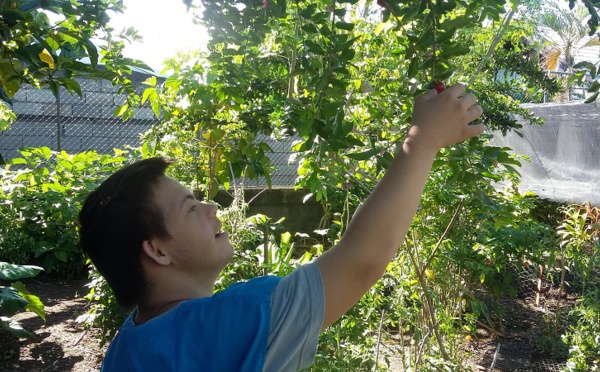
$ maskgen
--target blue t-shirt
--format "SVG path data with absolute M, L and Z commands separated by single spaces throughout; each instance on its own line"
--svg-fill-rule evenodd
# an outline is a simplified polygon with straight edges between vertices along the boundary
M 235 284 L 211 297 L 184 301 L 169 311 L 137 327 L 133 322 L 135 311 L 127 318 L 117 336 L 111 344 L 104 360 L 103 371 L 292 371 L 309 366 L 314 358 L 318 337 L 324 314 L 324 292 L 317 263 L 302 266 L 285 278 L 263 277 L 244 283 Z

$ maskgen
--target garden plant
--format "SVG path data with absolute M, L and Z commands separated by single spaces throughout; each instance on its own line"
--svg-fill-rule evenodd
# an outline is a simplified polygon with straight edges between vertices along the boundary
M 161 122 L 144 135 L 142 148 L 103 155 L 92 152 L 69 154 L 44 148 L 21 150 L 22 157 L 10 160 L 2 173 L 0 196 L 0 261 L 42 266 L 47 274 L 76 275 L 87 267 L 77 248 L 75 219 L 83 198 L 108 174 L 133 159 L 161 155 L 177 159 L 170 174 L 210 201 L 220 189 L 232 192 L 234 202 L 220 213 L 236 249 L 236 256 L 218 282 L 218 288 L 264 274 L 284 275 L 296 266 L 321 254 L 338 241 L 354 213 L 382 175 L 407 132 L 414 98 L 429 89 L 464 81 L 486 111 L 481 119 L 489 134 L 439 152 L 416 217 L 407 238 L 383 277 L 348 314 L 322 334 L 314 371 L 384 371 L 389 354 L 381 352 L 381 343 L 395 342 L 402 367 L 415 371 L 468 370 L 468 345 L 482 327 L 499 339 L 507 334 L 505 298 L 517 296 L 517 272 L 528 267 L 538 267 L 564 291 L 567 283 L 580 290 L 581 300 L 572 308 L 556 311 L 547 323 L 558 325 L 536 346 L 566 362 L 566 370 L 583 371 L 600 369 L 599 269 L 599 210 L 591 205 L 562 207 L 542 216 L 544 201 L 518 191 L 519 165 L 528 160 L 515 157 L 509 149 L 489 145 L 491 134 L 518 131 L 524 125 L 542 125 L 541 120 L 519 105 L 524 101 L 538 102 L 561 91 L 565 85 L 547 77 L 539 56 L 543 41 L 532 36 L 545 9 L 540 1 L 266 0 L 185 1 L 204 23 L 210 36 L 207 50 L 177 55 L 165 62 L 170 75 L 161 85 L 156 78 L 148 79 L 146 91 L 139 97 L 128 87 L 121 46 L 104 52 L 118 67 L 107 66 L 114 84 L 122 84 L 130 100 L 116 112 L 127 120 L 136 104 L 149 104 Z M 291 161 L 298 166 L 297 188 L 307 189 L 325 210 L 320 231 L 293 235 L 282 230 L 281 223 L 263 215 L 247 217 L 248 201 L 243 200 L 242 180 L 261 179 L 269 186 L 273 167 L 265 137 L 295 139 Z M 110 341 L 124 317 L 104 280 L 90 267 L 90 310 L 78 320 L 99 329 L 103 342 Z M 28 78 L 57 66 L 71 66 L 56 54 L 62 44 L 46 41 L 29 58 L 39 66 Z M 590 16 L 586 29 L 593 34 L 598 25 L 597 3 L 564 1 L 573 7 L 579 4 Z M 597 74 L 597 66 L 590 62 L 573 65 L 572 83 Z M 73 36 L 78 52 L 94 53 L 90 45 Z M 77 85 L 61 77 L 56 83 L 78 93 Z M 55 65 L 48 64 L 42 51 L 47 49 Z M 600 85 L 593 83 L 589 90 L 596 94 Z M 565 347 L 549 349 L 558 343 Z

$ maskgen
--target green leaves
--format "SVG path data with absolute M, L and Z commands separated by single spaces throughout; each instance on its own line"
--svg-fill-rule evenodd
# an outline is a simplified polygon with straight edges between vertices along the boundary
M 160 116 L 160 106 L 159 97 L 158 93 L 156 89 L 152 87 L 145 89 L 143 94 L 142 97 L 141 103 L 144 104 L 149 98 L 151 105 L 151 107 L 154 113 L 157 118 Z
M 33 312 L 45 320 L 45 315 L 44 306 L 37 296 L 31 294 L 21 282 L 17 281 L 8 287 L 4 286 L 0 286 L 0 308 L 3 313 L 10 315 L 23 310 Z M 0 262 L 0 280 L 12 281 L 37 275 L 43 269 L 39 267 L 26 265 L 16 265 L 4 262 Z M 14 335 L 18 337 L 32 337 L 33 335 L 21 327 L 19 323 L 8 317 L 2 316 L 0 319 L 0 328 L 6 330 Z
M 0 280 L 12 281 L 24 278 L 28 278 L 36 276 L 43 268 L 37 266 L 29 265 L 17 265 L 5 262 L 0 262 Z
M 318 44 L 315 42 L 311 40 L 307 40 L 304 42 L 309 51 L 318 55 L 322 55 L 322 56 L 326 55 L 326 53 L 324 49 Z
M 28 305 L 28 301 L 21 297 L 17 288 L 0 286 L 0 308 L 7 313 L 12 315 L 18 311 L 24 309 Z
M 38 297 L 30 293 L 26 288 L 21 282 L 17 282 L 12 285 L 12 288 L 16 289 L 20 297 L 27 302 L 25 310 L 33 312 L 45 321 L 46 319 L 45 315 L 44 306 Z
M 350 22 L 345 22 L 339 21 L 335 23 L 335 27 L 339 29 L 349 31 L 353 31 L 355 26 L 355 24 Z
M 0 316 L 0 328 L 7 331 L 13 335 L 19 338 L 31 338 L 35 336 L 32 333 L 26 330 L 17 322 L 8 317 L 4 316 Z
M 371 149 L 363 152 L 357 153 L 350 153 L 346 154 L 347 157 L 354 160 L 362 161 L 371 159 L 380 153 L 380 150 L 375 149 Z
M 122 2 L 114 0 L 92 0 L 77 4 L 64 0 L 28 0 L 6 3 L 0 10 L 0 18 L 5 20 L 0 35 L 0 77 L 2 93 L 0 98 L 8 103 L 23 84 L 39 87 L 47 86 L 57 97 L 59 88 L 64 87 L 68 93 L 81 95 L 81 88 L 74 78 L 81 76 L 111 80 L 122 88 L 121 92 L 128 93 L 127 102 L 118 113 L 126 119 L 132 116 L 134 109 L 139 101 L 131 83 L 126 77 L 131 71 L 130 66 L 140 66 L 139 62 L 123 58 L 122 52 L 123 44 L 122 39 L 135 39 L 135 32 L 130 29 L 123 35 L 112 35 L 112 30 L 108 28 L 109 12 L 122 10 Z M 96 70 L 102 56 L 95 44 L 97 39 L 105 39 L 107 49 L 103 52 L 102 61 L 106 70 Z M 7 109 L 2 109 L 0 123 L 6 122 L 5 116 L 10 116 Z M 52 20 L 60 19 L 60 24 L 53 24 L 47 13 L 57 14 Z M 80 62 L 85 58 L 89 59 L 88 63 Z M 17 4 L 18 8 L 13 8 L 10 4 Z
M 30 266 L 17 266 L 7 263 L 0 263 L 0 279 L 16 280 L 20 277 L 32 276 L 43 267 L 46 272 L 68 276 L 80 273 L 85 263 L 79 248 L 75 222 L 83 199 L 98 183 L 98 181 L 118 168 L 125 160 L 121 153 L 101 155 L 94 152 L 87 152 L 71 155 L 64 152 L 55 152 L 46 147 L 21 149 L 22 157 L 11 159 L 7 168 L 3 170 L 3 175 L 0 185 L 0 224 L 4 228 L 0 241 L 0 261 L 10 262 L 16 264 L 34 264 L 40 267 Z
M 299 14 L 304 18 L 309 19 L 311 18 L 317 9 L 317 4 L 315 3 L 309 5 L 305 7 L 307 8 L 301 9 Z
M 596 91 L 593 94 L 586 98 L 585 103 L 590 103 L 595 102 L 598 97 L 600 93 L 600 92 Z

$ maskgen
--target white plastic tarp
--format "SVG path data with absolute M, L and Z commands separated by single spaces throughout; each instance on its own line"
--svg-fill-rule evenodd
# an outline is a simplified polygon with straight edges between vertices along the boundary
M 520 191 L 532 191 L 542 198 L 560 202 L 583 204 L 589 201 L 592 205 L 600 206 L 600 117 L 595 103 L 588 104 L 581 102 L 569 103 L 528 104 L 524 106 L 547 122 L 542 126 L 534 126 L 524 123 L 522 130 L 523 138 L 514 133 L 508 133 L 505 137 L 500 133 L 495 134 L 491 144 L 496 146 L 509 147 L 517 154 L 527 156 L 531 161 L 522 161 L 522 166 L 519 170 L 522 177 L 519 187 Z

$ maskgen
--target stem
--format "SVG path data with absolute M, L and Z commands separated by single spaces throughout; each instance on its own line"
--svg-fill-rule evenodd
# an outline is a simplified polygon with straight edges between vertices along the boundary
M 492 363 L 489 369 L 489 372 L 493 372 L 497 359 L 498 354 L 500 350 L 501 345 L 502 344 L 498 343 L 493 359 Z
M 436 43 L 437 37 L 436 32 L 437 34 L 437 25 L 438 27 L 437 21 L 434 10 L 434 5 L 432 1 L 428 0 L 428 4 L 430 9 L 430 15 L 432 20 L 433 32 L 432 58 L 432 74 L 431 76 L 432 80 L 435 76 L 436 58 L 436 51 L 437 47 Z
M 269 227 L 268 225 L 264 227 L 264 231 L 263 248 L 264 248 L 263 253 L 263 265 L 264 263 L 263 275 L 267 275 L 268 274 L 269 254 Z
M 486 329 L 494 334 L 499 337 L 506 338 L 508 337 L 503 333 L 495 329 L 491 324 L 491 322 L 489 318 L 485 312 L 484 315 L 490 324 L 486 324 L 480 321 L 477 321 L 477 324 Z
M 57 115 L 56 126 L 57 124 L 57 139 L 56 137 L 57 150 L 59 153 L 62 149 L 62 133 L 61 112 L 61 111 L 60 88 L 61 87 L 57 87 L 56 107 Z
M 558 312 L 560 311 L 562 299 L 563 292 L 564 288 L 565 272 L 566 271 L 564 263 L 565 257 L 565 253 L 563 248 L 563 251 L 561 259 L 561 268 L 560 283 L 558 296 L 557 303 L 557 313 L 555 317 L 555 330 L 559 329 L 558 328 Z
M 412 262 L 415 267 L 417 274 L 418 280 L 423 291 L 423 294 L 426 300 L 424 304 L 430 319 L 431 327 L 439 345 L 441 354 L 445 360 L 451 360 L 451 359 L 446 350 L 444 344 L 443 339 L 439 333 L 438 324 L 436 320 L 435 311 L 433 306 L 433 302 L 427 287 L 426 281 L 424 277 L 425 270 L 421 270 L 420 266 L 410 250 L 411 249 L 407 249 L 408 254 Z M 416 250 L 416 244 L 415 247 Z
M 289 74 L 288 83 L 288 87 L 287 100 L 293 103 L 302 107 L 306 107 L 306 105 L 301 102 L 298 98 L 294 97 L 295 90 L 296 78 L 293 74 L 295 70 L 297 58 L 297 52 L 295 43 L 298 36 L 298 21 L 294 26 L 294 44 L 292 47 L 292 54 L 290 62 Z
M 540 298 L 542 285 L 543 270 L 543 266 L 540 264 L 538 267 L 538 275 L 536 293 L 536 306 L 539 307 Z
M 425 307 L 429 316 L 432 330 L 438 342 L 442 356 L 447 360 L 451 360 L 445 348 L 443 340 L 439 332 L 438 325 L 439 323 L 436 319 L 433 303 L 429 292 L 427 288 L 426 280 L 424 276 L 427 269 L 441 245 L 446 238 L 450 230 L 457 218 L 465 200 L 462 198 L 450 221 L 442 235 L 423 266 L 421 266 L 413 255 L 409 248 L 407 251 L 412 262 L 416 269 L 418 280 L 423 290 L 423 293 L 426 300 Z
M 214 164 L 215 160 L 215 149 L 213 146 L 213 137 L 211 132 L 209 139 L 209 147 L 208 145 L 209 151 L 209 177 L 208 198 L 212 201 L 216 193 L 214 187 L 215 172 L 215 168 Z
M 330 80 L 333 73 L 331 67 L 332 63 L 332 59 L 333 53 L 330 46 L 327 56 L 327 62 L 323 77 L 324 76 L 327 75 L 328 82 Z M 331 12 L 331 40 L 335 34 L 335 17 L 336 1 L 334 0 L 330 4 L 329 8 Z M 325 92 L 324 88 L 319 94 L 316 105 L 318 106 L 318 110 L 317 115 L 320 119 L 321 109 L 321 102 Z
M 251 199 L 250 200 L 247 204 L 250 204 L 263 193 L 268 190 L 268 188 L 264 188 L 259 192 Z
M 405 367 L 406 363 L 404 340 L 404 336 L 403 327 L 402 317 L 400 316 L 398 321 L 399 323 L 399 331 L 400 343 L 402 350 L 401 354 L 402 360 L 402 367 Z
M 374 372 L 377 371 L 379 354 L 380 353 L 381 337 L 384 316 L 385 314 L 385 309 L 383 309 L 381 313 L 380 324 L 379 323 L 378 336 L 378 341 L 377 345 L 376 350 L 375 364 L 373 370 Z
M 480 61 L 478 65 L 468 82 L 466 86 L 471 86 L 476 78 L 479 74 L 487 62 L 492 56 L 497 45 L 500 41 L 507 27 L 510 23 L 514 15 L 514 11 L 511 9 L 505 16 L 502 24 L 496 34 L 486 54 Z
M 450 221 L 442 235 L 435 246 L 422 269 L 424 272 L 428 268 L 437 251 L 440 247 L 442 243 L 446 238 L 450 230 L 458 216 L 460 211 L 464 204 L 464 197 L 459 203 Z
M 427 333 L 424 335 L 417 349 L 417 353 L 415 361 L 415 368 L 417 368 L 420 362 L 421 358 L 421 357 L 423 354 L 423 348 L 425 344 L 425 341 L 428 339 L 431 332 L 431 329 L 428 329 Z

